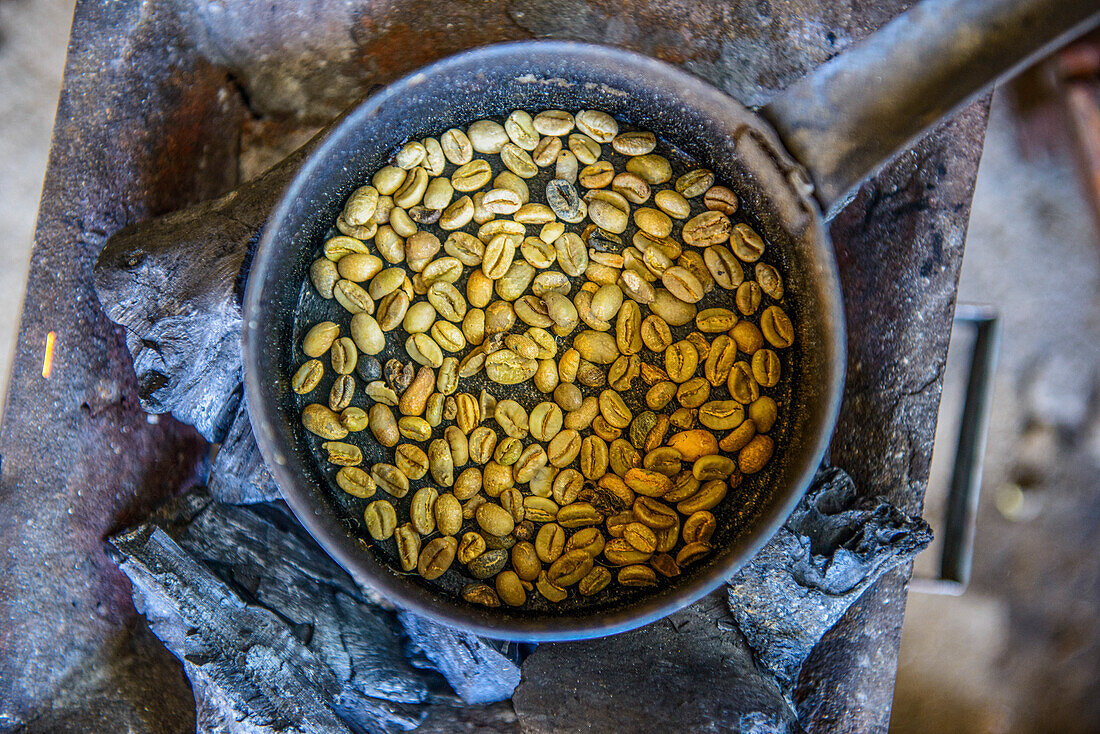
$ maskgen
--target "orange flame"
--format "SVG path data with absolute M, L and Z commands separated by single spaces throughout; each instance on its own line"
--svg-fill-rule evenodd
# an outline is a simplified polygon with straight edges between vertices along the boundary
M 45 350 L 42 368 L 42 376 L 47 379 L 51 376 L 52 369 L 56 336 L 54 331 L 50 331 L 47 336 L 46 341 Z

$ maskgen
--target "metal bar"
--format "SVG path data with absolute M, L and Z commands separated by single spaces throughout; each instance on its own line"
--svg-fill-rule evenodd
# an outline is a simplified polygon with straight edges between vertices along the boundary
M 955 594 L 964 591 L 970 580 L 977 509 L 992 398 L 993 380 L 1000 342 L 1000 323 L 996 312 L 989 307 L 973 306 L 959 306 L 955 320 L 972 323 L 976 330 L 947 504 L 940 576 L 943 581 L 958 584 Z
M 833 213 L 845 204 L 852 188 L 941 118 L 967 103 L 998 81 L 1081 34 L 1100 21 L 1100 9 L 1095 0 L 924 0 L 858 45 L 840 55 L 782 93 L 761 111 L 773 124 L 790 151 L 806 167 L 824 211 Z

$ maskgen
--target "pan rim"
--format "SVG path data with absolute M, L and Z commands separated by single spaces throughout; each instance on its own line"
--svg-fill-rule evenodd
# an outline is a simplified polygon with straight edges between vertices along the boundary
M 720 105 L 750 115 L 777 156 L 787 155 L 767 123 L 709 83 L 665 62 L 613 47 L 580 42 L 535 40 L 494 44 L 455 54 L 411 73 L 370 95 L 330 130 L 294 176 L 266 224 L 255 253 L 245 292 L 243 341 L 244 379 L 249 415 L 262 456 L 293 513 L 324 550 L 361 585 L 376 590 L 397 605 L 453 627 L 491 637 L 520 641 L 558 641 L 594 638 L 623 632 L 655 621 L 711 593 L 747 563 L 774 536 L 801 499 L 825 453 L 838 414 L 844 371 L 845 335 L 837 266 L 820 211 L 805 190 L 797 192 L 810 214 L 808 237 L 816 238 L 824 248 L 816 277 L 822 281 L 833 328 L 822 333 L 828 375 L 823 376 L 824 413 L 807 459 L 783 498 L 764 509 L 752 529 L 724 548 L 729 559 L 699 577 L 611 611 L 597 611 L 590 614 L 519 616 L 503 608 L 484 610 L 434 594 L 435 604 L 425 603 L 426 593 L 392 573 L 374 572 L 374 565 L 390 570 L 355 545 L 328 507 L 319 507 L 288 465 L 286 437 L 269 417 L 280 415 L 273 382 L 260 380 L 264 323 L 275 318 L 263 309 L 266 278 L 278 253 L 276 242 L 310 178 L 323 174 L 324 154 L 372 116 L 388 101 L 406 93 L 434 74 L 532 51 L 580 60 L 596 56 L 604 63 L 610 60 L 627 68 L 649 73 Z

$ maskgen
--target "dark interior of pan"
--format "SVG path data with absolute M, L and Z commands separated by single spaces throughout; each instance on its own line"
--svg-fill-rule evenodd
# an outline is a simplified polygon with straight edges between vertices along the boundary
M 265 231 L 247 289 L 246 380 L 253 424 L 263 453 L 292 509 L 323 546 L 360 581 L 396 602 L 442 621 L 492 636 L 537 640 L 584 638 L 625 630 L 663 616 L 716 587 L 755 553 L 782 523 L 809 482 L 824 451 L 835 418 L 843 370 L 843 320 L 833 256 L 820 219 L 785 154 L 755 116 L 711 86 L 665 64 L 622 51 L 581 44 L 546 42 L 492 46 L 438 63 L 380 91 L 340 123 L 301 169 Z M 784 378 L 774 393 L 781 415 L 772 433 L 778 452 L 764 471 L 750 477 L 714 511 L 719 522 L 713 555 L 656 589 L 611 586 L 597 597 L 552 605 L 535 592 L 526 607 L 488 609 L 467 604 L 457 594 L 464 581 L 455 571 L 432 583 L 401 571 L 384 552 L 373 549 L 361 521 L 364 502 L 343 494 L 324 474 L 316 440 L 298 421 L 303 400 L 289 389 L 289 377 L 304 358 L 298 346 L 304 327 L 341 314 L 339 305 L 302 294 L 308 269 L 349 194 L 386 163 L 401 144 L 516 109 L 604 109 L 626 124 L 652 130 L 662 139 L 714 172 L 741 197 L 742 206 L 734 220 L 752 223 L 769 243 L 765 260 L 779 269 L 785 280 L 784 306 L 796 326 L 796 345 L 784 354 Z M 490 387 L 496 398 L 513 397 L 529 408 L 544 397 L 515 395 L 516 388 Z M 647 387 L 639 380 L 626 402 L 637 413 Z M 379 446 L 374 456 L 366 449 L 364 465 L 386 460 Z M 478 395 L 481 377 L 458 388 Z M 718 304 L 732 307 L 732 292 L 721 291 Z M 406 510 L 412 494 L 394 505 Z M 400 330 L 387 338 L 404 343 Z

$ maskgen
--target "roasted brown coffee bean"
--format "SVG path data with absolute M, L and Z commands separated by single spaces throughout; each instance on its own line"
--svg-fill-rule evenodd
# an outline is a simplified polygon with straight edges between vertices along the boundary
M 364 511 L 364 522 L 368 532 L 372 538 L 379 541 L 388 539 L 393 535 L 397 526 L 396 513 L 391 503 L 385 500 L 377 500 L 370 503 Z

